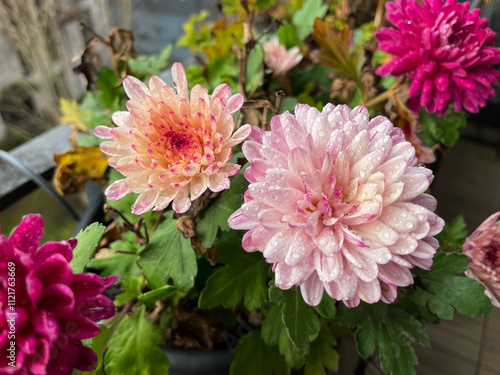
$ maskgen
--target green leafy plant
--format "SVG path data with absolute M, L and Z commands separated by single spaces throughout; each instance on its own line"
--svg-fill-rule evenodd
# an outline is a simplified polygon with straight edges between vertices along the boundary
M 124 82 L 131 93 L 128 112 L 117 115 L 115 129 L 97 128 L 96 134 L 106 139 L 100 149 L 110 156 L 107 195 L 118 199 L 106 201 L 107 228 L 94 223 L 76 237 L 79 241 L 71 267 L 77 272 L 90 271 L 120 277 L 113 287 L 117 315 L 100 323 L 100 334 L 87 343 L 98 357 L 97 368 L 84 374 L 167 374 L 171 365 L 162 347 L 189 349 L 235 349 L 230 374 L 291 374 L 322 375 L 339 369 L 338 343 L 346 335 L 353 335 L 359 355 L 365 359 L 378 355 L 383 372 L 394 375 L 413 375 L 418 361 L 412 345 L 431 346 L 424 325 L 454 318 L 456 313 L 472 316 L 488 315 L 492 308 L 483 285 L 463 275 L 470 261 L 461 251 L 466 234 L 464 217 L 458 216 L 437 235 L 442 221 L 432 213 L 433 199 L 424 194 L 433 173 L 416 165 L 425 152 L 432 154 L 439 146 L 453 147 L 466 123 L 464 113 L 450 109 L 442 116 L 422 110 L 416 114 L 407 102 L 408 76 L 378 76 L 374 71 L 394 57 L 377 49 L 374 36 L 379 28 L 383 9 L 370 9 L 377 16 L 369 23 L 359 9 L 360 22 L 350 17 L 357 14 L 348 2 L 248 0 L 225 0 L 221 2 L 222 16 L 213 20 L 205 10 L 190 17 L 176 46 L 187 46 L 200 62 L 184 68 L 179 63 L 172 66 L 173 86 L 154 78 L 148 93 L 138 81 L 128 77 Z M 97 90 L 86 95 L 80 104 L 64 102 L 65 118 L 92 131 L 99 125 L 111 126 L 111 113 L 125 110 L 125 101 L 121 75 L 114 69 L 102 67 L 96 79 Z M 143 81 L 167 68 L 173 47 L 169 44 L 157 56 L 139 56 L 126 62 L 131 74 Z M 346 103 L 357 110 L 335 112 L 329 103 Z M 87 133 L 79 142 L 95 146 L 103 142 Z M 381 116 L 363 130 L 356 128 L 370 117 Z M 335 123 L 336 129 L 323 131 L 326 122 Z M 317 117 L 321 110 L 329 111 L 327 117 Z M 358 220 L 367 224 L 357 232 Z M 301 134 L 300 121 L 308 122 Z M 328 157 L 315 159 L 323 151 Z M 242 147 L 240 137 L 249 139 Z

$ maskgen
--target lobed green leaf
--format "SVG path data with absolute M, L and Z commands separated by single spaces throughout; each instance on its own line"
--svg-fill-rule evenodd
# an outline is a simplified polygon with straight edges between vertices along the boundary
M 219 228 L 223 231 L 229 231 L 229 227 L 227 223 L 228 218 L 243 204 L 243 196 L 248 187 L 248 182 L 241 173 L 232 178 L 230 188 L 222 193 L 218 198 L 206 211 L 198 221 L 196 227 L 197 238 L 202 241 L 202 245 L 206 248 L 210 248 L 213 244 L 216 238 Z
M 105 370 L 107 375 L 163 375 L 168 374 L 169 368 L 169 361 L 165 354 L 161 349 L 159 345 L 163 343 L 163 339 L 155 326 L 146 319 L 145 314 L 145 306 L 133 315 L 122 320 L 118 326 L 116 331 L 109 342 L 108 347 L 104 361 Z
M 208 278 L 206 287 L 203 290 L 199 299 L 199 307 L 205 309 L 209 309 L 221 306 L 228 308 L 234 307 L 243 299 L 246 307 L 251 311 L 260 307 L 266 298 L 267 294 L 266 282 L 268 273 L 269 266 L 260 253 L 248 253 L 243 250 L 241 246 L 241 240 L 238 238 L 232 238 L 225 241 L 221 241 L 217 246 L 217 250 L 218 260 L 225 265 Z
M 142 268 L 143 273 L 152 289 L 160 288 L 167 285 L 171 279 L 175 287 L 181 291 L 186 292 L 193 287 L 197 269 L 196 256 L 189 239 L 184 238 L 181 233 L 177 230 L 176 222 L 172 217 L 172 212 L 170 216 L 162 223 L 158 227 L 151 237 L 144 251 L 140 254 L 138 263 Z
M 317 338 L 311 343 L 309 354 L 306 360 L 304 371 L 304 375 L 326 375 L 325 369 L 332 371 L 338 371 L 339 355 L 335 349 L 336 339 L 329 326 L 324 326 L 320 331 Z
M 260 329 L 256 329 L 240 340 L 234 349 L 235 357 L 231 365 L 230 371 L 230 375 L 285 375 L 290 374 L 290 369 L 283 358 L 280 354 L 277 347 L 273 346 L 267 346 L 263 341 L 261 337 Z

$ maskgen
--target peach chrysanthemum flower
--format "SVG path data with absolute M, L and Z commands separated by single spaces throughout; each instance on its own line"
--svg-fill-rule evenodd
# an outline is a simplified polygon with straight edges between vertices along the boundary
M 95 135 L 101 138 L 112 140 L 101 144 L 101 151 L 111 156 L 108 163 L 126 177 L 113 183 L 106 191 L 107 199 L 118 200 L 131 192 L 140 193 L 132 208 L 132 214 L 142 214 L 152 209 L 157 211 L 165 208 L 173 201 L 172 207 L 178 214 L 188 210 L 192 201 L 198 198 L 207 188 L 215 192 L 221 191 L 229 188 L 230 184 L 228 177 L 238 173 L 241 166 L 228 162 L 232 155 L 231 148 L 245 140 L 251 130 L 250 125 L 243 125 L 232 135 L 235 125 L 232 114 L 240 109 L 244 101 L 242 94 L 232 95 L 232 89 L 226 84 L 219 85 L 210 96 L 202 85 L 193 86 L 189 97 L 187 80 L 184 68 L 180 63 L 175 63 L 172 68 L 173 80 L 177 89 L 177 93 L 156 76 L 152 77 L 148 87 L 136 78 L 129 76 L 123 82 L 124 89 L 130 99 L 127 103 L 127 111 L 114 113 L 112 119 L 118 127 L 114 128 L 99 126 L 95 129 Z
M 250 183 L 243 205 L 227 220 L 231 229 L 248 230 L 242 240 L 242 246 L 247 252 L 260 251 L 269 263 L 273 263 L 276 286 L 282 289 L 300 286 L 303 298 L 310 305 L 318 305 L 325 291 L 335 300 L 342 301 L 349 307 L 358 306 L 360 299 L 372 304 L 380 300 L 389 303 L 395 300 L 398 286 L 407 286 L 413 283 L 411 270 L 415 266 L 429 270 L 438 242 L 433 236 L 440 232 L 445 222 L 433 212 L 436 207 L 436 200 L 425 192 L 433 178 L 432 171 L 422 166 L 418 166 L 414 147 L 404 139 L 403 132 L 384 117 L 380 116 L 370 120 L 367 108 L 327 104 L 321 112 L 304 104 L 297 104 L 294 116 L 287 112 L 272 118 L 270 131 L 265 132 L 254 127 L 249 138 L 243 145 L 243 152 L 251 164 L 245 171 L 245 176 Z
M 275 37 L 263 44 L 263 49 L 266 55 L 265 62 L 269 68 L 273 69 L 273 75 L 277 76 L 285 74 L 302 60 L 303 56 L 300 52 L 299 47 L 294 47 L 288 50 L 284 46 L 279 44 L 278 38 Z

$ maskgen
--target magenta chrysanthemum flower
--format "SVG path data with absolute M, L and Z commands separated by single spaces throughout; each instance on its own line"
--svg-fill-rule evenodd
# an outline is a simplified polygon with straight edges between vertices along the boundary
M 0 358 L 0 373 L 21 375 L 69 375 L 75 368 L 84 371 L 91 370 L 97 361 L 95 353 L 89 348 L 83 345 L 81 340 L 96 336 L 100 330 L 95 322 L 113 316 L 115 312 L 114 303 L 101 293 L 118 278 L 112 277 L 103 278 L 91 273 L 74 274 L 68 264 L 72 258 L 72 251 L 78 242 L 74 239 L 60 242 L 48 242 L 38 247 L 44 229 L 42 216 L 34 214 L 25 217 L 9 238 L 0 234 L 0 347 L 2 354 Z
M 380 116 L 370 121 L 367 108 L 326 105 L 321 113 L 308 105 L 298 104 L 294 116 L 287 112 L 272 119 L 270 132 L 264 132 L 255 127 L 242 149 L 251 166 L 244 173 L 250 183 L 243 205 L 229 219 L 230 228 L 249 230 L 243 237 L 243 246 L 246 251 L 261 251 L 268 263 L 273 263 L 276 286 L 284 290 L 299 284 L 304 300 L 311 305 L 317 305 L 321 300 L 324 290 L 333 298 L 351 307 L 358 305 L 360 299 L 370 303 L 380 300 L 390 302 L 395 299 L 397 286 L 406 286 L 414 282 L 410 270 L 414 265 L 429 270 L 438 241 L 432 237 L 441 231 L 444 222 L 432 212 L 436 206 L 436 199 L 424 193 L 433 178 L 431 170 L 417 165 L 414 148 L 405 139 L 401 130 L 394 127 L 387 118 Z
M 493 305 L 500 308 L 500 221 L 496 221 L 500 217 L 500 212 L 497 212 L 484 221 L 466 240 L 463 247 L 463 253 L 469 257 L 470 262 L 467 271 L 464 273 L 469 277 L 473 278 L 483 284 L 486 288 L 485 294 L 491 299 Z
M 303 56 L 300 52 L 299 47 L 294 47 L 288 50 L 284 46 L 279 44 L 279 39 L 275 37 L 270 40 L 264 43 L 263 48 L 265 55 L 265 60 L 266 64 L 269 68 L 273 69 L 273 75 L 277 76 L 286 74 L 288 71 L 294 67 L 302 60 Z
M 194 86 L 189 96 L 187 80 L 183 66 L 179 63 L 175 63 L 172 68 L 173 79 L 177 89 L 177 93 L 157 77 L 152 77 L 148 87 L 134 77 L 127 77 L 123 83 L 125 91 L 131 100 L 127 102 L 128 112 L 115 112 L 112 119 L 118 127 L 114 128 L 99 126 L 95 129 L 95 134 L 100 138 L 113 140 L 101 144 L 101 150 L 111 156 L 108 163 L 126 177 L 113 183 L 106 191 L 106 196 L 110 199 L 119 199 L 131 192 L 140 193 L 132 209 L 133 214 L 141 214 L 153 209 L 162 210 L 173 200 L 173 210 L 179 213 L 187 211 L 191 204 L 191 200 L 197 199 L 208 187 L 211 191 L 218 192 L 229 188 L 230 184 L 228 177 L 238 173 L 241 166 L 228 162 L 232 155 L 231 148 L 244 140 L 250 132 L 250 125 L 244 125 L 233 134 L 235 123 L 232 115 L 243 105 L 244 99 L 241 94 L 232 95 L 232 89 L 226 84 L 219 85 L 210 96 L 202 85 Z
M 376 73 L 382 76 L 388 75 L 399 76 L 408 73 L 411 81 L 409 93 L 408 107 L 415 111 L 424 106 L 428 112 L 437 112 L 441 117 L 449 107 L 450 100 L 454 101 L 455 112 L 458 112 L 462 106 L 470 112 L 478 112 L 479 107 L 484 107 L 488 98 L 494 96 L 495 92 L 491 85 L 500 79 L 500 72 L 490 67 L 500 62 L 500 50 L 492 45 L 497 34 L 487 27 L 488 21 L 480 18 L 480 9 L 469 10 L 469 2 L 458 3 L 454 0 L 424 0 L 420 2 L 409 0 L 398 0 L 386 3 L 387 18 L 397 29 L 383 28 L 374 35 L 379 42 L 379 49 L 394 55 L 394 59 L 378 68 Z

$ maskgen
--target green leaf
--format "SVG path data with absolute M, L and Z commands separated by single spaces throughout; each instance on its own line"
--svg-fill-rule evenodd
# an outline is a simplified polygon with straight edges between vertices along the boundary
M 315 307 L 316 311 L 322 316 L 328 319 L 332 319 L 335 317 L 336 313 L 336 301 L 333 299 L 325 292 L 323 296 L 322 300 L 319 305 Z
M 286 328 L 286 332 L 298 350 L 303 350 L 308 346 L 310 341 L 314 339 L 317 335 L 320 327 L 319 323 L 319 319 L 315 312 L 313 307 L 305 303 L 298 287 L 294 287 L 284 292 L 285 300 L 283 305 L 282 312 L 283 322 Z
M 284 45 L 287 50 L 296 46 L 301 46 L 305 43 L 297 36 L 297 29 L 294 25 L 288 24 L 282 24 L 278 29 L 278 35 L 280 42 L 280 44 Z
M 467 268 L 469 262 L 467 256 L 460 254 L 452 253 L 454 254 L 449 254 L 437 253 L 433 260 L 433 264 L 430 271 L 417 270 L 424 275 L 426 275 L 422 277 L 426 280 L 440 281 L 447 276 L 454 276 L 458 273 L 464 272 Z
M 286 111 L 288 111 L 292 114 L 293 114 L 296 106 L 299 102 L 297 98 L 289 96 L 285 96 L 282 101 L 280 109 L 280 113 L 282 113 Z
M 175 287 L 182 292 L 186 292 L 193 287 L 197 269 L 196 256 L 189 239 L 184 238 L 181 233 L 177 230 L 176 222 L 172 217 L 172 212 L 170 212 L 169 217 L 162 223 L 158 227 L 151 237 L 144 251 L 140 256 L 138 262 L 142 269 L 143 273 L 152 289 L 156 289 L 167 285 L 171 278 Z
M 359 104 L 361 102 L 362 98 L 362 93 L 358 86 L 356 87 L 354 91 L 353 95 L 350 101 L 349 105 L 353 108 Z
M 263 311 L 265 306 L 269 309 L 263 320 L 261 330 L 261 335 L 263 340 L 266 345 L 270 346 L 274 346 L 278 345 L 280 336 L 284 327 L 283 323 L 282 318 L 281 306 L 278 306 L 271 303 L 266 303 L 261 310 L 261 312 Z
M 391 55 L 378 49 L 377 49 L 373 55 L 371 62 L 371 63 L 373 66 L 377 66 L 382 65 L 384 60 L 389 57 L 391 56 Z
M 265 344 L 271 346 L 278 346 L 280 353 L 284 356 L 287 363 L 290 366 L 297 369 L 302 367 L 305 362 L 305 356 L 308 352 L 308 350 L 301 350 L 297 349 L 286 332 L 286 329 L 282 317 L 282 306 L 268 302 L 263 305 L 260 312 L 265 315 L 261 329 L 261 335 Z
M 246 92 L 250 92 L 257 89 L 262 82 L 262 69 L 263 53 L 262 48 L 257 44 L 250 52 L 248 57 L 246 69 L 246 76 L 247 78 L 245 88 Z
M 430 342 L 427 334 L 423 331 L 423 327 L 421 323 L 412 315 L 410 315 L 406 312 L 398 308 L 390 308 L 387 316 L 392 322 L 393 325 L 397 326 L 398 331 L 403 334 L 413 342 L 422 344 L 427 347 L 430 347 Z
M 131 316 L 122 320 L 109 343 L 105 358 L 105 370 L 107 375 L 163 375 L 168 374 L 169 368 L 169 361 L 159 345 L 163 343 L 163 339 L 155 326 L 146 319 L 145 314 L 145 306 L 138 311 L 138 312 Z
M 228 58 L 218 57 L 212 59 L 208 65 L 206 71 L 206 75 L 208 88 L 212 90 L 222 83 L 226 83 L 234 89 L 238 88 L 237 87 L 236 77 L 238 77 L 239 71 L 236 61 Z
M 161 70 L 165 68 L 168 64 L 168 60 L 171 54 L 173 46 L 169 44 L 161 50 L 159 54 L 155 55 L 140 55 L 135 59 L 129 57 L 128 62 L 130 68 L 136 75 L 151 76 L 159 74 Z
M 310 351 L 307 357 L 304 372 L 305 375 L 326 375 L 325 369 L 332 371 L 338 371 L 339 354 L 337 352 L 334 348 L 336 344 L 336 339 L 328 325 L 320 330 L 317 338 L 310 344 Z
M 124 302 L 131 300 L 135 297 L 139 296 L 141 293 L 141 283 L 139 279 L 128 274 L 125 274 L 122 280 L 122 286 L 124 291 L 116 297 L 115 301 L 115 305 L 119 305 Z
M 392 375 L 415 375 L 416 373 L 414 367 L 418 362 L 414 350 L 408 342 L 401 339 L 399 332 L 393 329 L 386 328 L 382 328 L 378 334 L 379 354 L 381 368 L 384 373 L 389 373 Z
M 461 252 L 462 247 L 467 234 L 466 226 L 465 221 L 462 215 L 459 215 L 450 222 L 446 224 L 441 233 L 436 236 L 440 244 L 440 249 L 444 251 L 450 251 Z
M 217 235 L 219 227 L 223 231 L 229 231 L 229 227 L 227 223 L 228 218 L 239 208 L 240 208 L 243 202 L 243 196 L 248 187 L 248 182 L 240 171 L 240 173 L 232 178 L 230 189 L 224 191 L 216 201 L 208 208 L 204 214 L 198 221 L 196 227 L 197 238 L 202 241 L 202 245 L 206 248 L 210 248 L 213 244 Z
M 432 267 L 430 271 L 420 270 L 415 271 L 420 277 L 422 284 L 434 292 L 434 295 L 429 293 L 425 296 L 432 311 L 441 318 L 446 319 L 453 318 L 449 306 L 451 306 L 459 312 L 465 315 L 472 316 L 485 315 L 491 312 L 491 302 L 488 297 L 484 295 L 485 286 L 470 278 L 462 276 L 456 276 L 456 274 L 464 272 L 467 268 L 469 262 L 467 256 L 463 254 L 452 253 L 448 254 L 442 253 L 438 253 L 434 258 Z
M 348 308 L 344 305 L 340 304 L 337 312 L 336 323 L 346 325 L 352 328 L 358 327 L 355 334 L 356 346 L 361 356 L 366 358 L 374 353 L 376 344 L 379 349 L 380 364 L 383 371 L 392 375 L 410 375 L 415 374 L 414 366 L 417 362 L 417 358 L 412 347 L 407 339 L 429 346 L 429 340 L 422 328 L 422 324 L 414 317 L 407 312 L 396 307 L 380 302 L 376 304 L 361 303 L 357 308 Z
M 298 350 L 292 342 L 290 338 L 287 334 L 282 333 L 279 338 L 279 350 L 281 354 L 285 357 L 285 360 L 289 366 L 295 369 L 299 369 L 304 365 L 306 352 L 305 350 Z
M 130 274 L 131 276 L 135 276 L 139 274 L 140 270 L 137 265 L 136 261 L 138 257 L 132 254 L 124 254 L 116 253 L 110 257 L 104 258 L 100 258 L 98 259 L 94 258 L 88 263 L 87 268 L 101 270 L 100 275 L 103 276 L 119 276 L 122 280 L 126 274 Z
M 374 30 L 373 25 L 373 21 L 369 22 L 362 25 L 358 28 L 353 31 L 353 46 L 356 48 L 362 49 L 365 44 L 369 42 L 373 39 L 373 34 Z
M 118 85 L 119 81 L 119 78 L 115 70 L 104 66 L 99 69 L 97 80 L 96 79 L 97 86 L 100 91 L 98 100 L 107 108 L 113 108 L 115 104 L 119 102 L 121 98 L 123 93 L 123 89 Z
M 451 147 L 455 144 L 459 137 L 461 131 L 466 125 L 466 120 L 464 115 L 462 112 L 458 113 L 454 112 L 454 110 L 450 108 L 443 117 L 439 117 L 436 113 L 429 113 L 422 109 L 419 114 L 423 132 L 427 131 L 438 141 L 446 146 Z
M 393 76 L 385 76 L 380 79 L 379 86 L 380 86 L 387 90 L 390 88 L 397 82 L 398 78 L 397 78 Z
M 312 33 L 313 29 L 314 20 L 316 17 L 323 18 L 326 13 L 328 9 L 328 5 L 323 4 L 322 0 L 306 0 L 303 5 L 301 9 L 295 13 L 292 19 L 292 23 L 297 29 L 297 34 L 298 38 L 302 40 Z
M 356 348 L 361 357 L 365 359 L 371 356 L 374 352 L 376 348 L 376 332 L 373 328 L 369 323 L 369 321 L 366 321 L 356 329 L 355 334 Z
M 287 365 L 284 359 L 280 354 L 277 347 L 269 347 L 261 339 L 260 329 L 256 329 L 239 341 L 234 350 L 235 356 L 230 369 L 230 375 L 283 375 L 290 374 L 290 369 Z
M 73 252 L 73 258 L 69 265 L 73 271 L 73 273 L 82 273 L 86 268 L 87 264 L 94 254 L 95 250 L 101 239 L 105 231 L 105 227 L 98 223 L 93 223 L 84 230 L 80 231 L 76 237 L 78 243 Z
M 228 308 L 234 307 L 243 299 L 246 307 L 251 311 L 260 307 L 266 298 L 267 292 L 266 282 L 269 266 L 260 253 L 249 253 L 243 250 L 241 246 L 241 240 L 238 238 L 232 238 L 225 241 L 219 242 L 217 246 L 217 251 L 218 261 L 226 265 L 208 278 L 206 287 L 203 290 L 199 299 L 199 307 L 205 309 L 209 309 L 221 306 Z
M 165 299 L 177 291 L 177 289 L 170 285 L 166 285 L 157 289 L 150 291 L 139 296 L 138 300 L 150 308 L 154 308 L 156 301 Z
M 268 293 L 269 299 L 271 302 L 277 305 L 281 305 L 285 302 L 285 298 L 284 291 L 280 289 L 275 286 L 275 281 L 270 279 L 269 284 Z
M 83 372 L 83 375 L 103 375 L 103 360 L 104 352 L 106 351 L 108 343 L 110 340 L 114 331 L 114 327 L 120 322 L 114 318 L 113 323 L 109 328 L 103 325 L 99 325 L 100 331 L 98 335 L 91 339 L 91 343 L 90 347 L 96 355 L 98 360 L 96 367 L 93 371 L 89 372 Z

